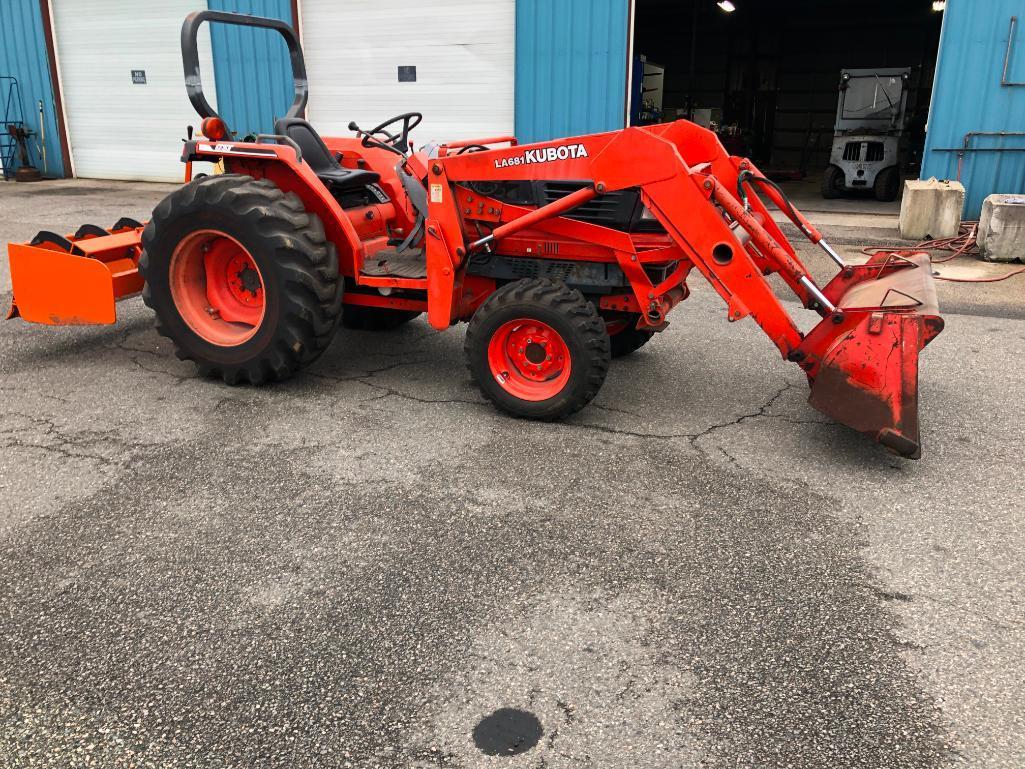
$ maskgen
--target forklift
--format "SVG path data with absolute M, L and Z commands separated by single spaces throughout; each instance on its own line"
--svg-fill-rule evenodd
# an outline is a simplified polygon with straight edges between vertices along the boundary
M 894 201 L 898 195 L 906 147 L 907 104 L 911 68 L 884 68 L 880 69 L 845 69 L 841 71 L 837 112 L 829 164 L 822 177 L 821 194 L 824 199 L 838 198 L 849 192 L 870 191 L 878 201 Z

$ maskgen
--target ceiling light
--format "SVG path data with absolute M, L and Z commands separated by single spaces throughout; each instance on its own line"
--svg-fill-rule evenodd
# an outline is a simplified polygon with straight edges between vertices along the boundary
M 720 0 L 716 3 L 719 8 L 728 13 L 733 13 L 736 9 L 734 3 L 729 0 Z M 935 2 L 934 5 L 935 8 Z
M 933 0 L 932 5 L 932 10 L 935 12 L 941 12 L 945 10 L 946 4 L 946 0 Z

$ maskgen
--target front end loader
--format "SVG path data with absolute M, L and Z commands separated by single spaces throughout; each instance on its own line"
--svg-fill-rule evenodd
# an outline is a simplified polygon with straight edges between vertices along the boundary
M 670 312 L 689 295 L 688 279 L 695 269 L 723 299 L 729 322 L 751 316 L 786 360 L 803 368 L 811 387 L 810 404 L 906 458 L 921 456 L 917 401 L 919 352 L 943 329 L 927 254 L 905 252 L 879 253 L 864 264 L 846 265 L 812 225 L 748 159 L 729 156 L 713 133 L 686 121 L 522 145 L 511 135 L 414 147 L 410 135 L 423 116 L 409 112 L 349 137 L 322 137 L 302 116 L 307 97 L 306 71 L 295 31 L 281 21 L 204 10 L 188 16 L 181 31 L 187 93 L 202 120 L 200 134 L 186 142 L 182 156 L 190 179 L 194 163 L 221 163 L 226 173 L 195 178 L 160 202 L 147 225 L 124 221 L 107 231 L 89 225 L 68 236 L 42 232 L 31 243 L 10 245 L 14 317 L 49 324 L 114 323 L 116 301 L 140 293 L 181 358 L 194 360 L 200 371 L 228 382 L 257 384 L 287 377 L 320 356 L 340 326 L 384 330 L 424 314 L 436 330 L 467 321 L 465 348 L 470 369 L 485 398 L 514 416 L 546 420 L 562 419 L 586 406 L 600 390 L 612 358 L 631 353 L 667 327 Z M 204 97 L 196 44 L 199 26 L 208 21 L 278 30 L 289 47 L 296 91 L 294 103 L 272 133 L 239 142 Z M 837 275 L 820 287 L 770 215 L 767 203 L 776 207 L 837 262 Z M 808 333 L 801 332 L 766 278 L 775 273 L 818 322 Z

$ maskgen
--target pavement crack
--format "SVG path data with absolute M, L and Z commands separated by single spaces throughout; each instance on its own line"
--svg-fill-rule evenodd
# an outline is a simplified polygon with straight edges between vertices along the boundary
M 381 394 L 371 398 L 363 398 L 356 402 L 361 404 L 393 397 L 424 404 L 450 404 L 483 405 L 483 401 L 460 398 L 428 398 L 414 395 L 380 383 L 372 381 L 377 375 L 406 366 L 425 364 L 431 362 L 423 359 L 416 359 L 399 362 L 372 369 L 365 369 L 360 375 L 344 376 L 310 372 L 310 376 L 336 382 L 356 382 L 377 391 Z
M 567 725 L 572 724 L 575 718 L 575 713 L 576 707 L 562 700 L 557 700 L 556 705 L 563 713 L 564 720 Z
M 148 373 L 168 377 L 174 380 L 176 386 L 195 379 L 196 375 L 183 375 L 177 374 L 158 368 L 152 367 L 142 363 L 135 354 L 130 354 L 128 359 L 140 369 Z M 134 350 L 133 352 L 138 353 L 143 352 L 164 359 L 164 356 L 148 351 Z M 128 350 L 132 348 L 122 348 Z
M 36 391 L 34 396 L 66 405 L 72 402 L 68 398 Z M 11 393 L 22 395 L 26 393 L 26 388 L 0 386 L 0 392 Z
M 1001 620 L 987 613 L 960 604 L 954 601 L 950 601 L 930 596 L 922 595 L 920 598 L 938 605 L 943 606 L 984 621 L 986 623 L 1004 630 L 1014 630 L 1020 628 L 1025 627 L 1025 622 L 1012 620 Z
M 365 383 L 364 380 L 371 378 L 381 373 L 387 372 L 401 367 L 420 364 L 430 362 L 422 359 L 413 359 L 390 364 L 376 368 L 368 368 L 356 369 L 362 373 L 349 375 L 339 375 L 310 371 L 304 372 L 306 375 L 321 379 L 338 382 L 358 382 Z
M 717 447 L 719 452 L 728 460 L 731 464 L 739 469 L 741 468 L 740 464 L 736 457 L 735 457 L 724 449 L 720 447 Z
M 632 430 L 587 422 L 575 422 L 571 423 L 567 422 L 565 426 L 582 429 L 596 431 L 609 434 L 640 438 L 667 440 L 692 438 L 694 434 L 684 433 L 660 433 Z
M 778 418 L 778 416 L 769 413 L 769 409 L 790 390 L 795 387 L 791 382 L 785 381 L 783 386 L 779 389 L 762 405 L 755 411 L 741 415 L 734 419 L 724 422 L 715 424 L 696 434 L 688 437 L 693 447 L 701 449 L 697 446 L 698 441 L 720 430 L 740 425 L 749 420 L 761 418 Z
M 589 407 L 608 412 L 620 414 L 641 418 L 642 414 L 638 412 L 620 408 L 613 407 L 592 402 Z
M 698 433 L 664 433 L 615 427 L 587 422 L 566 423 L 570 426 L 593 430 L 610 434 L 649 439 L 670 440 L 687 440 L 696 450 L 706 453 L 698 443 L 702 439 L 720 430 L 742 424 L 747 421 L 762 418 L 768 418 L 795 423 L 820 423 L 820 420 L 802 420 L 769 413 L 769 411 L 786 392 L 797 387 L 787 380 L 768 400 L 755 411 L 741 415 L 733 419 L 712 425 Z M 730 459 L 737 465 L 737 459 L 723 452 Z M 615 411 L 608 407 L 597 406 L 607 411 Z
M 467 405 L 480 406 L 484 405 L 483 401 L 455 398 L 441 398 L 435 399 L 416 396 L 388 387 L 367 383 L 363 383 L 384 393 L 380 398 L 374 398 L 368 400 L 380 400 L 386 397 L 394 396 L 401 399 L 424 404 L 463 404 Z
M 75 458 L 95 461 L 104 466 L 120 466 L 121 464 L 104 455 L 91 450 L 94 446 L 108 443 L 119 438 L 118 434 L 112 430 L 98 431 L 85 431 L 73 436 L 64 433 L 53 419 L 19 412 L 5 412 L 0 417 L 24 420 L 31 427 L 17 426 L 0 429 L 0 437 L 4 437 L 0 447 L 27 450 L 35 449 L 60 456 L 67 459 Z M 24 436 L 32 432 L 33 426 L 43 440 L 39 442 L 25 440 Z
M 898 591 L 885 590 L 874 585 L 871 589 L 877 596 L 884 600 L 891 601 L 911 602 L 914 599 L 912 595 Z

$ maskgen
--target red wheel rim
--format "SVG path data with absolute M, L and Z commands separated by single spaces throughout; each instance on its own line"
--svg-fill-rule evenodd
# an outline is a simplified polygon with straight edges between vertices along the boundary
M 209 343 L 228 347 L 238 345 L 253 337 L 263 321 L 265 310 L 265 292 L 262 274 L 249 252 L 238 241 L 222 232 L 214 230 L 202 230 L 191 233 L 180 241 L 171 257 L 169 273 L 171 293 L 178 312 L 192 331 Z
M 513 396 L 526 401 L 542 401 L 553 397 L 563 390 L 570 376 L 571 368 L 571 358 L 568 348 L 560 334 L 548 324 L 532 319 L 517 319 L 504 324 L 492 335 L 488 349 L 488 361 L 491 372 L 496 381 Z

